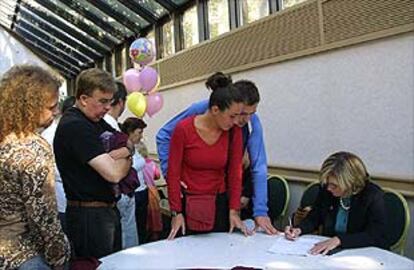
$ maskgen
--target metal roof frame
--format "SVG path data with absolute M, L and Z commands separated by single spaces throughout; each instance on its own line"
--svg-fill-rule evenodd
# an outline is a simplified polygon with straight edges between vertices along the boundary
M 77 12 L 84 17 L 95 23 L 97 25 L 103 29 L 104 29 L 109 33 L 119 39 L 123 40 L 124 38 L 124 33 L 118 29 L 116 29 L 111 25 L 103 20 L 93 13 L 87 10 L 80 6 L 81 4 L 74 0 L 60 0 L 60 3 L 61 2 Z
M 53 25 L 60 30 L 66 33 L 80 41 L 96 51 L 104 51 L 109 52 L 110 48 L 96 40 L 86 35 L 85 36 L 81 33 L 73 28 L 69 27 L 68 25 L 57 19 L 53 16 L 44 12 L 24 3 L 20 4 L 26 9 L 27 9 L 31 12 L 47 22 Z
M 158 3 L 170 12 L 171 12 L 178 9 L 180 7 L 178 6 L 173 2 L 168 0 L 154 0 Z
M 15 35 L 19 36 L 20 41 L 21 39 L 26 44 L 31 45 L 29 50 L 32 50 L 43 60 L 48 63 L 53 62 L 54 63 L 54 67 L 58 69 L 60 71 L 70 75 L 69 77 L 75 77 L 78 73 L 78 71 L 71 70 L 67 65 L 67 64 L 44 48 L 33 42 L 25 38 L 25 33 L 24 32 L 19 30 L 19 28 L 16 28 L 15 32 L 14 30 Z
M 149 11 L 145 8 L 136 4 L 129 0 L 118 0 L 119 2 L 140 16 L 151 24 L 155 24 L 157 22 L 157 18 Z
M 57 5 L 51 1 L 47 0 L 33 0 L 45 8 L 52 12 L 57 16 L 61 18 L 75 26 L 82 31 L 86 33 L 96 39 L 112 48 L 121 42 L 120 40 L 116 39 L 112 36 L 103 30 L 104 29 L 99 28 L 99 32 L 92 28 L 86 23 L 82 19 L 78 19 L 73 16 L 66 10 Z
M 200 0 L 185 0 L 181 1 L 163 0 L 88 0 L 84 1 L 72 0 L 10 0 L 6 1 L 0 0 L 0 26 L 25 45 L 30 50 L 68 79 L 73 79 L 83 69 L 95 66 L 107 56 L 114 52 L 117 48 L 126 47 L 137 37 L 146 35 L 155 26 L 160 26 L 174 14 L 180 14 L 191 4 Z
M 63 53 L 58 51 L 51 46 L 47 44 L 46 44 L 41 40 L 37 38 L 25 29 L 24 29 L 17 25 L 16 29 L 16 33 L 27 42 L 31 44 L 44 51 L 48 52 L 48 58 L 52 58 L 57 62 L 66 67 L 67 69 L 72 71 L 76 73 L 81 71 L 81 68 L 75 64 L 77 62 Z
M 20 24 L 21 27 L 28 30 L 37 37 L 42 40 L 50 44 L 52 44 L 62 51 L 63 51 L 72 57 L 79 60 L 82 64 L 83 65 L 89 66 L 93 65 L 93 59 L 82 53 L 70 47 L 63 43 L 59 42 L 57 42 L 55 37 L 48 35 L 41 30 L 36 28 L 36 27 L 27 22 L 23 21 L 23 23 L 27 25 Z
M 66 34 L 56 28 L 54 28 L 51 24 L 44 21 L 40 21 L 31 14 L 21 9 L 20 8 L 19 15 L 20 16 L 35 25 L 39 28 L 43 30 L 47 33 L 53 36 L 74 48 L 82 52 L 92 58 L 97 58 L 103 56 L 103 54 L 89 47 Z M 19 19 L 18 17 L 15 23 L 18 23 Z
M 136 30 L 137 26 L 135 23 L 124 16 L 124 17 L 115 10 L 110 8 L 112 7 L 111 6 L 107 4 L 107 2 L 103 0 L 87 0 L 90 4 L 94 6 L 98 9 L 102 11 L 102 12 L 115 19 L 130 30 L 132 33 L 137 34 L 142 27 L 140 27 L 140 29 Z

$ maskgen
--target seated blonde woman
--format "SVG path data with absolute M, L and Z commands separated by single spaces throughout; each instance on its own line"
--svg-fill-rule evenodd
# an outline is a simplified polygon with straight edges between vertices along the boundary
M 306 234 L 312 232 L 322 224 L 322 235 L 332 237 L 327 240 L 317 243 L 310 251 L 311 254 L 327 254 L 334 250 L 340 249 L 353 248 L 372 246 L 388 249 L 385 231 L 385 210 L 383 192 L 380 187 L 371 182 L 366 168 L 361 159 L 352 153 L 344 152 L 337 152 L 328 157 L 323 163 L 320 174 L 320 181 L 322 185 L 317 199 L 310 212 L 307 216 L 297 227 L 293 228 L 288 225 L 285 229 L 285 238 L 293 240 L 302 234 Z

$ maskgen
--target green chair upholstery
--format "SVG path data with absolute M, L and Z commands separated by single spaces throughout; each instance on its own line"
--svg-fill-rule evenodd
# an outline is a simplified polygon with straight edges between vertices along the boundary
M 315 181 L 306 186 L 301 199 L 300 202 L 300 206 L 301 208 L 305 208 L 307 206 L 312 206 L 316 200 L 317 197 L 319 193 L 320 187 L 320 183 L 319 181 Z
M 297 210 L 293 213 L 292 218 L 292 222 L 294 226 L 296 226 L 300 224 L 303 219 L 307 216 L 310 211 L 312 206 L 316 200 L 321 186 L 320 185 L 319 181 L 315 181 L 306 186 L 301 198 L 299 206 Z M 319 230 L 318 230 L 313 233 L 318 234 L 319 234 Z
M 410 214 L 407 202 L 403 196 L 399 193 L 389 188 L 383 188 L 384 192 L 384 198 L 387 221 L 386 229 L 386 233 L 388 236 L 391 250 L 401 255 L 404 255 L 404 249 L 407 238 L 410 222 Z
M 288 205 L 290 198 L 290 194 L 289 187 L 287 181 L 282 177 L 277 175 L 273 175 L 269 177 L 267 182 L 268 186 L 268 214 L 273 223 L 278 219 L 282 218 L 285 216 Z

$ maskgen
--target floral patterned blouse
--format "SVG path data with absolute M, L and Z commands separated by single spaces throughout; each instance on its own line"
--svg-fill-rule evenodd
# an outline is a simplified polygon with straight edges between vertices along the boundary
M 0 144 L 0 269 L 8 269 L 17 267 L 27 260 L 37 255 L 42 255 L 49 264 L 53 266 L 62 264 L 69 260 L 70 253 L 69 243 L 63 232 L 58 219 L 54 188 L 54 159 L 49 144 L 42 138 L 36 134 L 20 138 L 13 134 L 9 134 Z

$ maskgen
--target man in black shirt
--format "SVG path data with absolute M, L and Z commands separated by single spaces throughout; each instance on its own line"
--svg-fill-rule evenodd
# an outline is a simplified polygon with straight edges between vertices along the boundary
M 76 82 L 76 100 L 75 107 L 68 109 L 62 117 L 59 123 L 54 140 L 54 147 L 56 162 L 62 178 L 67 199 L 66 219 L 69 239 L 73 242 L 75 257 L 86 257 L 91 256 L 99 258 L 105 256 L 121 249 L 121 235 L 119 215 L 115 202 L 115 197 L 112 186 L 126 176 L 131 166 L 131 152 L 134 147 L 125 147 L 106 153 L 99 137 L 105 131 L 115 131 L 102 118 L 109 110 L 113 95 L 117 88 L 114 80 L 110 74 L 94 67 L 80 73 Z

